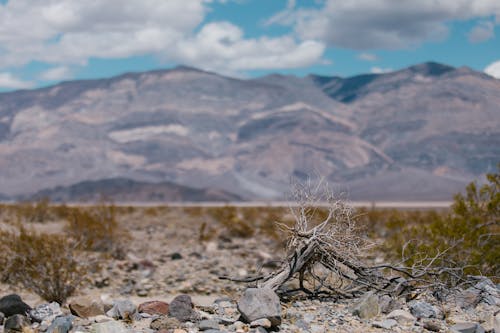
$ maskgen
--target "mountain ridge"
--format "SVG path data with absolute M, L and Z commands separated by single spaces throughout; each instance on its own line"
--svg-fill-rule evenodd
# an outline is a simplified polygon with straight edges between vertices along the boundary
M 498 116 L 500 101 L 500 81 L 467 68 L 458 68 L 430 62 L 389 73 L 347 78 L 307 76 L 303 77 L 272 75 L 250 79 L 236 79 L 184 66 L 145 72 L 125 73 L 119 76 L 100 80 L 71 81 L 49 87 L 0 94 L 0 192 L 10 196 L 25 196 L 57 186 L 68 187 L 87 181 L 104 181 L 116 178 L 147 183 L 165 183 L 200 189 L 218 189 L 244 200 L 282 198 L 289 186 L 290 177 L 305 179 L 309 175 L 321 175 L 336 186 L 354 189 L 353 199 L 364 198 L 389 181 L 391 190 L 378 195 L 386 199 L 397 198 L 425 199 L 430 197 L 447 200 L 468 182 L 494 170 L 500 158 L 500 120 Z M 408 192 L 417 179 L 434 179 L 440 188 L 431 181 L 416 195 Z M 392 184 L 396 179 L 402 184 L 398 187 Z

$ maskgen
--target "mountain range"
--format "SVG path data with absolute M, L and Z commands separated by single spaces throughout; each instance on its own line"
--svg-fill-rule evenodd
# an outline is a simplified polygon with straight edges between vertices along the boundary
M 172 69 L 126 74 L 111 78 L 65 82 L 45 88 L 0 93 L 0 199 L 29 198 L 44 195 L 60 200 L 75 201 L 95 198 L 99 192 L 123 201 L 281 200 L 294 179 L 302 181 L 312 177 L 324 177 L 336 189 L 347 192 L 352 200 L 449 200 L 469 182 L 496 170 L 500 157 L 500 80 L 465 67 L 456 68 L 441 64 L 428 62 L 390 73 L 360 75 L 346 78 L 311 75 L 304 77 L 273 75 L 249 79 L 237 79 L 183 66 Z

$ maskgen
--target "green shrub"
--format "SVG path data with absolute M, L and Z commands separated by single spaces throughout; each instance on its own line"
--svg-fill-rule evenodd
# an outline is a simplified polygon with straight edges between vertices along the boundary
M 438 259 L 431 263 L 436 266 L 457 267 L 464 267 L 463 274 L 481 274 L 489 276 L 498 276 L 499 272 L 500 238 L 500 174 L 490 174 L 486 176 L 489 182 L 479 188 L 475 183 L 471 183 L 467 186 L 465 195 L 459 194 L 455 196 L 451 214 L 441 215 L 432 212 L 422 215 L 422 219 L 413 223 L 396 218 L 388 222 L 388 228 L 394 231 L 389 238 L 388 245 L 394 255 L 400 255 L 403 248 L 409 260 L 407 264 L 412 265 L 423 257 L 432 258 L 439 253 L 446 253 Z

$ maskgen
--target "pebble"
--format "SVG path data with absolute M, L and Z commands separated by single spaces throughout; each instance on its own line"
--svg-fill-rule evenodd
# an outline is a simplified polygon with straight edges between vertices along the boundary
M 53 303 L 48 303 L 42 304 L 29 311 L 29 317 L 34 321 L 38 322 L 42 322 L 46 321 L 50 322 L 58 316 L 63 315 L 59 304 L 55 302 L 51 302 Z
M 172 300 L 169 306 L 169 316 L 177 318 L 179 321 L 183 322 L 192 321 L 196 321 L 200 319 L 198 313 L 194 310 L 194 306 L 190 296 L 184 294 L 176 297 Z
M 25 332 L 30 329 L 30 324 L 31 324 L 29 320 L 26 316 L 19 314 L 14 314 L 6 319 L 4 325 L 4 329 L 5 333 L 10 333 Z
M 394 319 L 399 323 L 401 323 L 406 324 L 415 322 L 416 318 L 410 313 L 404 310 L 395 310 L 393 311 L 387 315 L 387 319 Z
M 181 327 L 181 323 L 178 319 L 170 317 L 164 316 L 162 316 L 158 318 L 153 320 L 150 325 L 150 328 L 155 330 L 159 330 L 163 329 L 168 330 L 175 329 Z
M 485 333 L 485 331 L 479 324 L 475 323 L 458 323 L 449 328 L 454 333 Z
M 129 331 L 125 326 L 124 324 L 118 321 L 107 321 L 109 322 L 97 323 L 92 325 L 91 328 L 91 333 L 124 333 Z
M 146 313 L 152 315 L 167 315 L 169 312 L 169 304 L 164 302 L 158 301 L 150 301 L 140 304 L 138 307 L 138 312 L 141 313 Z
M 271 328 L 272 326 L 272 324 L 270 320 L 266 318 L 262 318 L 262 319 L 255 320 L 250 323 L 250 327 L 254 328 L 257 327 Z
M 398 324 L 398 323 L 396 320 L 392 319 L 386 319 L 382 321 L 374 321 L 372 325 L 377 328 L 381 328 L 389 330 L 390 329 Z
M 219 325 L 217 321 L 213 320 L 203 320 L 199 322 L 198 326 L 200 330 L 204 331 L 212 329 L 217 330 L 219 329 Z
M 131 321 L 136 320 L 140 320 L 140 316 L 138 315 L 137 310 L 135 306 L 131 301 L 127 300 L 115 300 L 114 303 L 113 308 L 106 313 L 106 315 L 115 319 L 122 319 Z
M 103 302 L 99 299 L 100 300 L 93 299 L 89 297 L 79 297 L 72 300 L 68 305 L 71 313 L 79 317 L 85 318 L 100 315 L 104 315 L 104 307 Z
M 378 302 L 379 300 L 377 295 L 373 292 L 369 292 L 361 298 L 361 300 L 352 308 L 352 313 L 362 319 L 368 319 L 374 317 L 378 315 L 380 311 Z
M 54 319 L 51 324 L 47 329 L 47 333 L 67 333 L 71 330 L 72 326 L 73 319 L 72 316 L 59 316 Z
M 421 301 L 413 301 L 408 304 L 411 314 L 417 318 L 438 318 L 440 315 L 440 311 L 435 307 L 427 302 Z

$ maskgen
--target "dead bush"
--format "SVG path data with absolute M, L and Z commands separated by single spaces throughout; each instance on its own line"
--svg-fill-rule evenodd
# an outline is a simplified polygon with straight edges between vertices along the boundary
M 22 221 L 43 223 L 47 221 L 51 218 L 50 209 L 50 200 L 48 197 L 44 197 L 32 202 L 28 201 L 22 202 L 12 207 L 15 209 L 18 220 Z
M 62 304 L 86 278 L 86 273 L 90 266 L 90 262 L 77 251 L 75 244 L 69 241 L 66 236 L 57 234 L 43 234 L 20 227 L 17 232 L 0 231 L 0 236 L 2 240 L 0 244 L 0 264 L 2 268 L 1 279 L 12 284 L 18 284 L 34 292 L 47 301 L 54 301 Z
M 232 237 L 250 238 L 255 234 L 255 228 L 251 225 L 252 221 L 247 221 L 242 214 L 238 211 L 237 207 L 227 205 L 223 207 L 217 207 L 211 208 L 207 210 L 208 214 L 222 225 L 227 233 Z
M 128 233 L 119 226 L 116 216 L 116 210 L 115 206 L 111 204 L 102 203 L 97 206 L 86 208 L 76 208 L 72 210 L 68 216 L 68 223 L 66 227 L 66 231 L 69 236 L 80 244 L 84 249 L 94 251 L 110 253 L 113 257 L 118 258 L 123 257 L 125 249 L 123 245 L 125 240 L 129 237 Z

